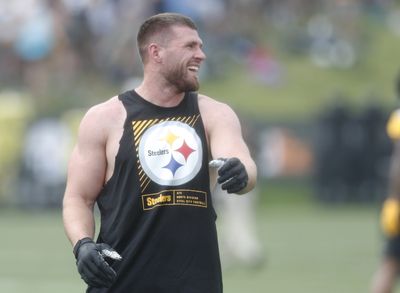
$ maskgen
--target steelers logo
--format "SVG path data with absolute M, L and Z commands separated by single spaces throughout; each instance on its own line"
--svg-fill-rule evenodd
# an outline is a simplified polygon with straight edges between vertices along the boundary
M 201 168 L 202 160 L 202 146 L 200 138 L 192 127 L 184 123 L 176 121 L 166 121 L 155 125 L 146 130 L 141 139 L 139 145 L 139 158 L 141 166 L 149 178 L 160 185 L 175 186 L 183 184 L 194 178 Z

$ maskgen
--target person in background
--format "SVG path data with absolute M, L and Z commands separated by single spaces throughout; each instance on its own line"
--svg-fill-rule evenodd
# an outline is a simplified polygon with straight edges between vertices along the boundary
M 389 173 L 389 195 L 384 201 L 381 213 L 381 224 L 383 232 L 386 238 L 386 244 L 382 260 L 378 268 L 373 277 L 372 284 L 372 293 L 392 293 L 395 287 L 400 268 L 400 108 L 392 112 L 387 124 L 387 132 L 389 136 L 393 141 L 393 152 L 391 160 L 391 165 Z M 400 73 L 396 80 L 396 93 L 398 98 L 400 98 Z

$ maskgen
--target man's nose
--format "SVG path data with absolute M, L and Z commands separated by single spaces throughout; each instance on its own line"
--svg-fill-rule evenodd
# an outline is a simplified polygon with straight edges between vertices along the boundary
M 195 58 L 203 60 L 207 59 L 206 58 L 206 56 L 204 52 L 201 48 L 199 48 L 196 53 Z

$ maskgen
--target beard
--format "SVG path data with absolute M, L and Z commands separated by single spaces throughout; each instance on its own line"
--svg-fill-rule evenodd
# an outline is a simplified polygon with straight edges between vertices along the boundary
M 197 78 L 195 77 L 190 76 L 186 67 L 178 67 L 178 66 L 166 73 L 165 76 L 166 80 L 172 85 L 176 87 L 179 92 L 184 92 L 197 91 L 199 88 L 199 82 Z

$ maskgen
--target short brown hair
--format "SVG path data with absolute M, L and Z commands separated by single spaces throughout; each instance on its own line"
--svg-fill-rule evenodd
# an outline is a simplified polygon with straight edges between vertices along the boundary
M 195 24 L 190 18 L 180 14 L 174 13 L 161 13 L 152 16 L 145 21 L 141 26 L 138 33 L 137 38 L 137 43 L 139 51 L 140 56 L 143 62 L 145 60 L 146 52 L 146 48 L 149 42 L 150 38 L 156 34 L 162 33 L 169 29 L 173 26 L 185 26 L 195 30 L 197 30 L 197 26 Z

